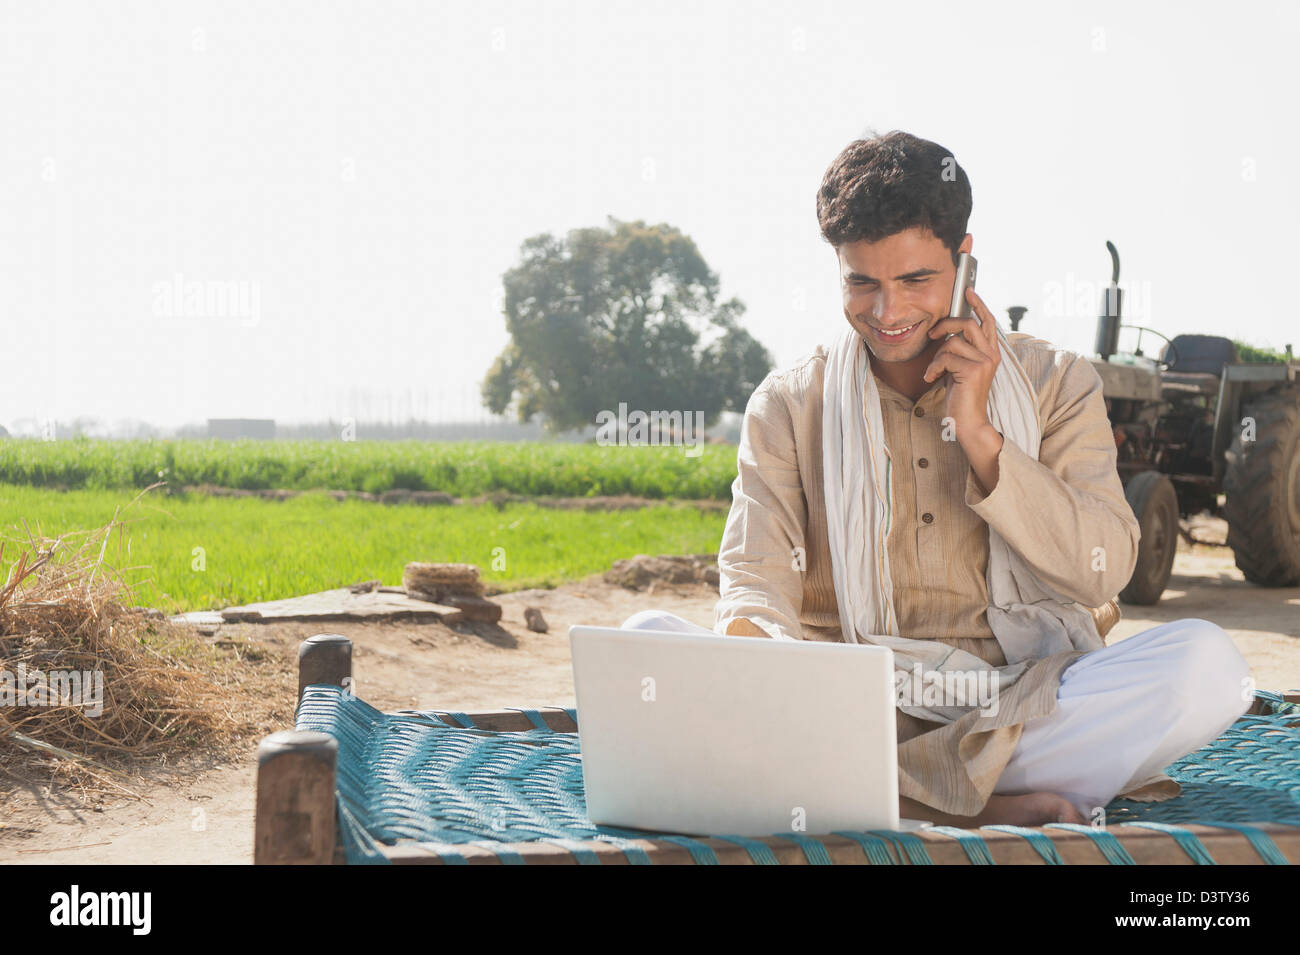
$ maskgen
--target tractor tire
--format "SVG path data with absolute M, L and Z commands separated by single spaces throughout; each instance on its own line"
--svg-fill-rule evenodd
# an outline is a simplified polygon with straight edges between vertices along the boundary
M 1244 440 L 1245 428 L 1240 426 L 1226 455 L 1224 514 L 1228 524 L 1228 543 L 1234 552 L 1235 562 L 1247 580 L 1260 586 L 1279 587 L 1300 585 L 1300 390 L 1293 387 L 1258 398 L 1243 409 L 1242 416 L 1255 419 L 1254 441 Z
M 1119 594 L 1120 600 L 1128 604 L 1151 605 L 1158 603 L 1171 575 L 1180 530 L 1177 494 L 1167 476 L 1155 471 L 1144 471 L 1133 476 L 1125 488 L 1125 496 L 1140 524 L 1141 535 L 1136 566 L 1128 584 Z

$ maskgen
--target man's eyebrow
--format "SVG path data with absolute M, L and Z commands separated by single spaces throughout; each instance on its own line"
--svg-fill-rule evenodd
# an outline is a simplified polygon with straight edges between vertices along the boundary
M 939 270 L 928 268 L 922 268 L 895 277 L 895 281 L 902 281 L 910 279 L 923 277 L 934 274 L 939 274 Z M 876 279 L 861 273 L 853 272 L 849 272 L 845 277 L 847 281 L 876 281 Z

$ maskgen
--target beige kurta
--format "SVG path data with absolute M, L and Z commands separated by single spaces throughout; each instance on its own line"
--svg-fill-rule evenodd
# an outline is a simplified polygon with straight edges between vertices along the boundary
M 902 637 L 937 640 L 975 654 L 995 666 L 1007 663 L 987 621 L 988 530 L 990 525 L 1056 590 L 1090 608 L 1105 605 L 1126 585 L 1135 565 L 1140 528 L 1123 492 L 1099 376 L 1086 358 L 1014 331 L 1006 337 L 1036 389 L 1043 431 L 1038 461 L 1007 440 L 998 456 L 998 485 L 985 495 L 958 441 L 944 440 L 945 388 L 940 378 L 916 403 L 876 378 L 892 465 L 893 516 L 888 546 L 895 608 Z M 790 370 L 770 373 L 751 396 L 744 416 L 732 505 L 719 551 L 720 589 L 713 630 L 722 633 L 735 618 L 746 618 L 774 638 L 843 641 L 833 581 L 822 482 L 822 390 L 826 350 L 822 346 Z M 1070 651 L 1036 661 L 1000 698 L 997 714 L 988 717 L 976 710 L 945 726 L 898 712 L 900 794 L 954 815 L 974 815 L 983 808 L 1020 737 L 1022 723 L 1054 712 L 1061 671 L 1082 654 Z M 1138 782 L 1122 795 L 1154 802 L 1179 794 L 1178 783 L 1162 774 Z

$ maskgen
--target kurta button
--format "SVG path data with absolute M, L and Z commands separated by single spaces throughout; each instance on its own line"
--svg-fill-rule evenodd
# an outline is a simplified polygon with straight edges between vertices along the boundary
M 922 519 L 924 523 L 928 524 L 932 523 L 934 519 L 932 513 L 927 512 L 922 515 Z
M 918 466 L 922 468 L 928 467 L 928 460 L 923 457 L 918 460 Z
M 914 414 L 918 417 L 924 417 L 925 413 L 924 408 L 918 405 L 915 409 Z

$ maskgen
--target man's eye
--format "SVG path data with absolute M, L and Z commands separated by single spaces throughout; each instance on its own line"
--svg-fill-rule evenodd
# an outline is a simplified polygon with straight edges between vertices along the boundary
M 908 284 L 918 284 L 926 282 L 928 279 L 928 277 L 915 277 L 907 279 Z

